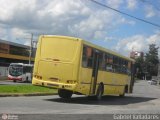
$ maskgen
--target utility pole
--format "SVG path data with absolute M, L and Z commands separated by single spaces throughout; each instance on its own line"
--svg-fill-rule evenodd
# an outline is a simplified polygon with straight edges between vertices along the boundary
M 31 33 L 30 45 L 29 56 L 29 64 L 31 64 L 32 51 L 32 48 L 33 44 L 32 46 L 33 42 L 33 33 Z
M 157 80 L 158 78 L 157 85 L 159 85 L 160 83 L 160 58 L 159 61 L 158 65 L 158 69 Z
M 32 46 L 32 48 L 37 48 L 37 42 L 39 41 L 33 41 Z

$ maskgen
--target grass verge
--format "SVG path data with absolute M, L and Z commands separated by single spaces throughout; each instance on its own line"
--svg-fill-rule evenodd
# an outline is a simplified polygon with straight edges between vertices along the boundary
M 43 87 L 30 85 L 1 85 L 0 88 L 0 94 L 12 94 L 10 93 L 16 94 L 14 93 L 21 94 L 27 94 L 42 93 L 57 93 L 57 89 Z

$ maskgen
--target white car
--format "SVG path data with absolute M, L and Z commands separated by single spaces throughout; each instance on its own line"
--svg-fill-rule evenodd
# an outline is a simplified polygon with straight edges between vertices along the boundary
M 152 85 L 157 85 L 157 81 L 154 79 L 151 80 L 147 82 Z

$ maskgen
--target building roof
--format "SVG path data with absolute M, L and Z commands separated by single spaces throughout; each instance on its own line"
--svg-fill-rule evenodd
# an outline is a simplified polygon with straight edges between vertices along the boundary
M 28 48 L 30 47 L 22 44 L 21 44 L 8 41 L 0 39 L 0 43 L 2 43 L 15 46 L 25 48 L 29 49 Z

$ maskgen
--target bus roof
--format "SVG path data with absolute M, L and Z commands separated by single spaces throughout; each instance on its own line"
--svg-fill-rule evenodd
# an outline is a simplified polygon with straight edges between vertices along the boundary
M 53 35 L 41 35 L 41 37 L 51 37 L 64 38 L 74 40 L 78 40 L 82 41 L 83 44 L 90 46 L 97 49 L 101 51 L 107 52 L 108 53 L 122 58 L 130 61 L 135 62 L 135 60 L 128 57 L 122 55 L 118 53 L 108 49 L 94 44 L 83 39 L 74 37 L 67 36 Z

